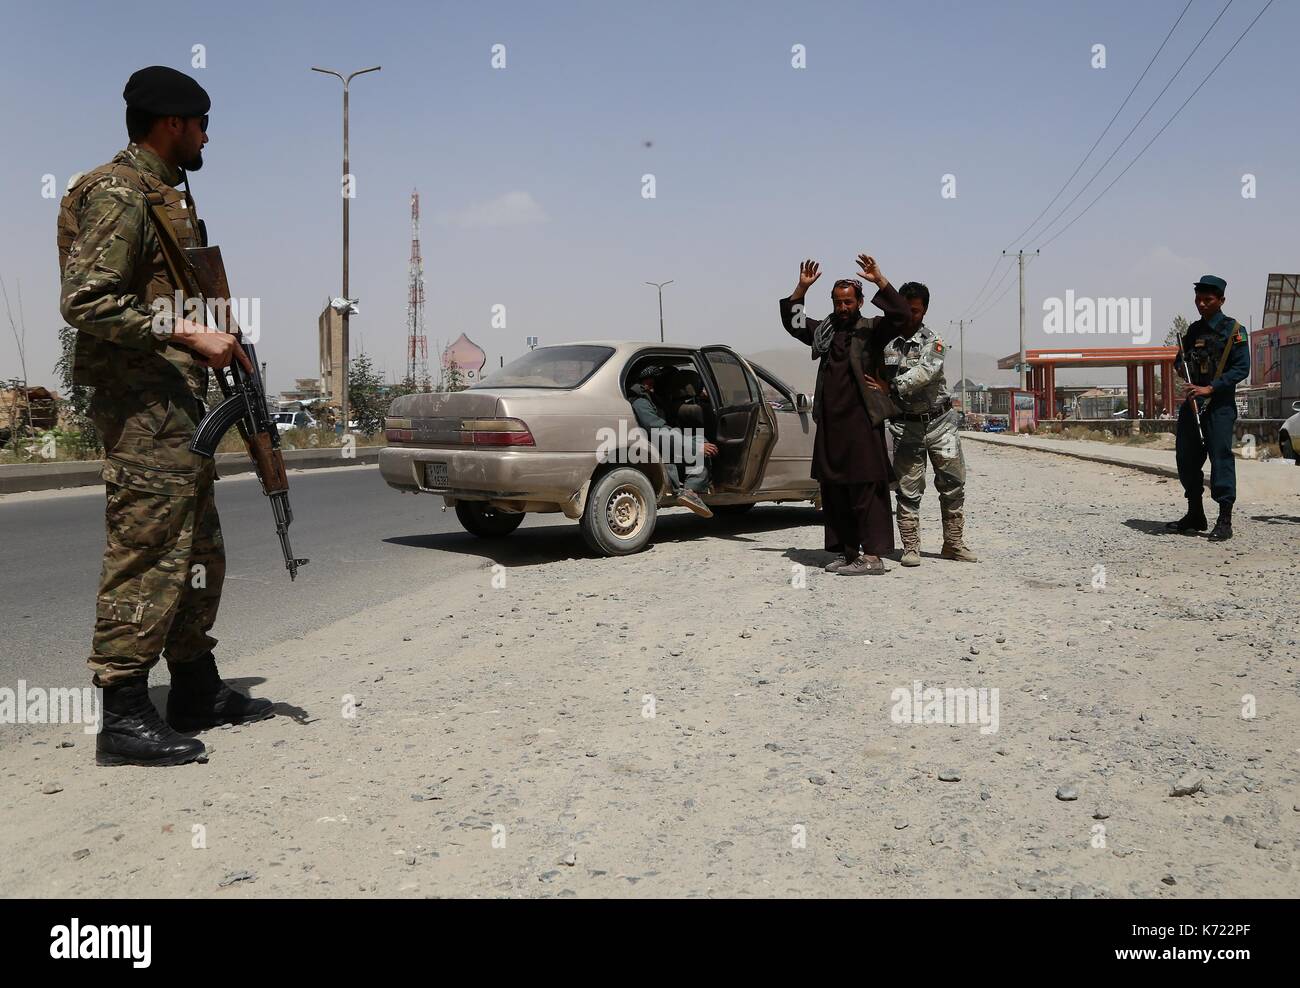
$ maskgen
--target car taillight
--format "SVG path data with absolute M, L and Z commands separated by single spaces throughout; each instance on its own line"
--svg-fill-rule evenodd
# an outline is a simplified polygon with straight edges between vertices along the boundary
M 385 417 L 385 435 L 386 441 L 412 441 L 412 423 L 410 418 Z
M 462 441 L 477 445 L 535 446 L 532 433 L 523 421 L 515 418 L 480 418 L 476 419 L 462 419 L 461 424 Z

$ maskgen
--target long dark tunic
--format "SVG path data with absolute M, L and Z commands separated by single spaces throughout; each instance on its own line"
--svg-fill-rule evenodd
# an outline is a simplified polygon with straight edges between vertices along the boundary
M 887 486 L 894 479 L 888 456 L 884 428 L 873 426 L 860 396 L 849 359 L 849 334 L 847 330 L 837 330 L 823 362 L 823 405 L 820 422 L 815 434 L 811 476 L 826 483 L 869 483 L 882 482 Z
M 886 555 L 894 551 L 894 530 L 889 491 L 895 476 L 889 458 L 884 426 L 872 426 L 849 354 L 854 321 L 845 327 L 836 327 L 818 370 L 817 420 L 811 475 L 820 482 L 825 523 L 825 548 L 852 557 L 861 552 L 871 555 Z M 886 314 L 858 329 L 865 332 L 862 359 L 863 369 L 879 377 L 883 343 L 907 325 L 908 307 L 891 286 L 877 293 L 872 302 Z M 792 304 L 788 298 L 781 300 L 782 321 L 788 333 L 806 344 L 813 345 L 815 320 L 807 319 L 802 327 L 794 324 Z
M 855 381 L 849 359 L 849 332 L 842 330 L 836 332 L 823 362 L 823 403 L 821 419 L 814 438 L 812 476 L 821 482 L 825 529 L 825 549 L 855 556 L 859 550 L 872 555 L 887 555 L 894 550 L 893 521 L 890 509 L 889 485 L 894 477 L 887 450 L 884 428 L 872 426 Z

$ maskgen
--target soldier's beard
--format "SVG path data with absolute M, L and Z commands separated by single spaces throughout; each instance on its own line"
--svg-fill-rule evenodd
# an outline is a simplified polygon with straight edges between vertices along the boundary
M 197 171 L 201 169 L 203 164 L 202 154 L 200 150 L 192 159 L 181 163 L 181 168 L 188 172 Z

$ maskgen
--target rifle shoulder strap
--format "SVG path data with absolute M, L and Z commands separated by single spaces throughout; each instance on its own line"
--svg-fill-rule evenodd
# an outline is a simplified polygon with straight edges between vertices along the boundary
M 202 292 L 198 287 L 198 279 L 187 258 L 162 204 L 152 196 L 148 196 L 150 214 L 159 237 L 165 262 L 174 283 L 183 290 Z
M 1229 339 L 1226 342 L 1222 351 L 1214 378 L 1216 380 L 1222 376 L 1232 350 L 1237 341 L 1237 337 L 1241 328 L 1239 323 L 1234 319 L 1232 328 Z

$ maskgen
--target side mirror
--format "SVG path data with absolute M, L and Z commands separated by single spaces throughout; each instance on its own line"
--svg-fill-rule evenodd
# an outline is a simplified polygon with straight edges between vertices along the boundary
M 1300 411 L 1300 401 L 1294 401 L 1292 404 L 1292 409 L 1295 411 Z
M 798 392 L 795 396 L 795 410 L 799 413 L 805 413 L 809 411 L 811 407 L 811 403 L 808 395 Z M 1300 402 L 1296 402 L 1297 406 L 1300 406 Z

